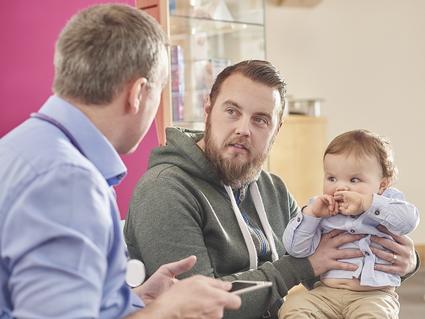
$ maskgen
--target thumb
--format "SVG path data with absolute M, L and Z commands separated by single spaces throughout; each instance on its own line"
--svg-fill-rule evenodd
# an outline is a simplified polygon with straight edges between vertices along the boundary
M 175 262 L 166 264 L 162 266 L 161 267 L 161 268 L 165 268 L 166 271 L 173 277 L 177 276 L 192 269 L 196 262 L 196 256 L 193 256 L 193 255 Z

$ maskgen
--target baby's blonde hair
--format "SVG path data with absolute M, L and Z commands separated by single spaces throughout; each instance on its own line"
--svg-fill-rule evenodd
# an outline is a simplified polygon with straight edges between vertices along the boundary
M 366 155 L 376 157 L 381 166 L 383 177 L 388 179 L 391 185 L 396 180 L 398 173 L 398 171 L 394 163 L 393 151 L 390 142 L 385 138 L 377 134 L 364 129 L 360 129 L 358 130 L 348 131 L 338 136 L 331 141 L 324 153 L 324 157 L 328 154 L 352 154 L 357 157 L 360 157 Z

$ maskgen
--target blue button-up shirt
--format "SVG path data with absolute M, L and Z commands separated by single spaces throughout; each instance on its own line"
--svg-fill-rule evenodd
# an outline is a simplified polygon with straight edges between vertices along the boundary
M 332 270 L 324 274 L 321 278 L 342 278 L 346 279 L 359 278 L 361 285 L 374 286 L 400 286 L 400 276 L 380 271 L 374 269 L 375 263 L 388 263 L 375 256 L 370 248 L 370 234 L 393 239 L 386 234 L 379 231 L 376 226 L 382 224 L 391 232 L 397 235 L 403 235 L 413 231 L 419 222 L 419 212 L 415 206 L 405 201 L 402 193 L 394 188 L 389 188 L 381 195 L 374 194 L 372 205 L 368 210 L 357 216 L 348 216 L 340 214 L 324 218 L 317 218 L 313 216 L 304 215 L 300 212 L 290 222 L 285 230 L 283 237 L 284 246 L 288 253 L 296 257 L 306 257 L 313 254 L 319 244 L 322 233 L 326 233 L 334 229 L 344 230 L 353 234 L 369 234 L 360 240 L 343 245 L 339 248 L 351 248 L 360 249 L 365 256 L 340 261 L 352 263 L 359 267 L 354 271 Z
M 70 143 L 70 139 L 56 126 L 36 118 L 30 118 L 0 140 L 0 318 L 120 318 L 143 306 L 142 302 L 125 283 L 126 254 L 113 187 L 125 176 L 126 168 L 111 144 L 80 110 L 58 97 L 52 96 L 39 111 L 62 124 L 78 143 L 85 157 Z

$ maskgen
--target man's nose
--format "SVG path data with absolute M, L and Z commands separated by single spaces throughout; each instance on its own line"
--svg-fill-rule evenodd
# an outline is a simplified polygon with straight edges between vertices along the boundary
M 236 133 L 237 135 L 242 136 L 249 136 L 250 134 L 250 123 L 249 119 L 245 118 L 246 117 L 241 117 L 239 121 L 237 122 Z

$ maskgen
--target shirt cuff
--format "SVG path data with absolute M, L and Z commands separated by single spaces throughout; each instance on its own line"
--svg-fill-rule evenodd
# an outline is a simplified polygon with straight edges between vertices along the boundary
M 316 232 L 318 226 L 321 221 L 321 218 L 316 217 L 308 215 L 300 214 L 298 214 L 295 218 L 298 225 L 302 224 L 302 229 L 305 231 L 312 232 Z

